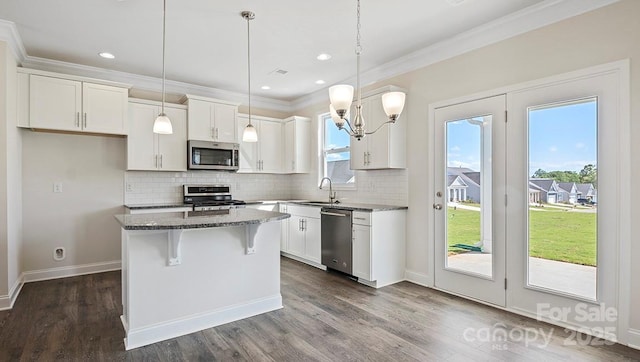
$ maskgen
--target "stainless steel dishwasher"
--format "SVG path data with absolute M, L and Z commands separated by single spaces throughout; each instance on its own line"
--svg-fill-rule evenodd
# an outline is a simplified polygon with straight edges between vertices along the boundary
M 329 268 L 343 272 L 352 275 L 352 212 L 348 210 L 343 210 L 324 207 L 321 210 L 321 247 L 322 251 L 321 260 L 322 264 Z

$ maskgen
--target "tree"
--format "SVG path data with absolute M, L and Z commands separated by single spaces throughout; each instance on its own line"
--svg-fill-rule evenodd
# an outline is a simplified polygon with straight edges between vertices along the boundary
M 541 169 L 539 169 L 530 177 L 535 178 L 548 178 L 548 172 L 545 171 Z
M 590 183 L 594 185 L 594 188 L 597 184 L 597 169 L 595 165 L 591 164 L 586 164 L 583 168 L 579 173 L 579 182 L 582 183 Z

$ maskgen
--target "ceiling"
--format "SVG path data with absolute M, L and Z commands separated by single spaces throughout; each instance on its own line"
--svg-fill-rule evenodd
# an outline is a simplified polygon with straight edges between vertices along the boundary
M 279 100 L 290 101 L 352 78 L 355 73 L 356 0 L 191 0 L 187 1 L 167 0 L 166 43 L 166 73 L 169 80 L 242 93 L 247 91 L 247 25 L 239 12 L 249 9 L 257 14 L 251 24 L 252 94 Z M 162 0 L 1 0 L 0 5 L 0 18 L 14 23 L 29 57 L 42 58 L 159 78 L 161 74 L 162 36 Z M 362 70 L 375 68 L 408 54 L 428 47 L 531 6 L 552 0 L 361 0 Z M 112 60 L 100 58 L 98 52 L 112 52 L 117 57 Z M 321 62 L 315 58 L 324 51 L 333 57 Z M 325 80 L 325 85 L 316 84 L 316 80 Z M 271 90 L 260 89 L 267 84 Z M 283 76 L 277 70 L 288 71 Z

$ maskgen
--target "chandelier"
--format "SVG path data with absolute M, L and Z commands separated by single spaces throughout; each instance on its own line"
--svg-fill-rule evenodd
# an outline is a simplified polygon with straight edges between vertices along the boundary
M 354 87 L 350 85 L 336 85 L 329 88 L 330 106 L 331 116 L 338 129 L 346 131 L 349 135 L 359 140 L 369 134 L 373 134 L 386 124 L 393 123 L 398 119 L 404 107 L 405 99 L 405 93 L 401 92 L 391 92 L 385 93 L 382 97 L 383 108 L 389 120 L 383 123 L 377 128 L 370 132 L 365 129 L 365 124 L 362 114 L 360 79 L 360 59 L 362 51 L 360 29 L 360 0 L 357 0 L 357 27 L 356 46 L 355 50 L 356 54 L 356 79 L 357 97 L 355 109 L 355 118 L 352 124 L 349 120 L 349 112 L 353 99 Z

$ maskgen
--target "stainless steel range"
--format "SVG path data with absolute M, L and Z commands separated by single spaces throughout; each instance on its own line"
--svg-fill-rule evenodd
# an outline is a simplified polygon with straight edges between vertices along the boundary
M 233 200 L 231 193 L 231 186 L 223 184 L 217 184 L 213 185 L 184 185 L 184 204 L 192 204 L 194 211 L 205 211 L 220 210 L 245 207 L 246 203 L 240 200 Z

